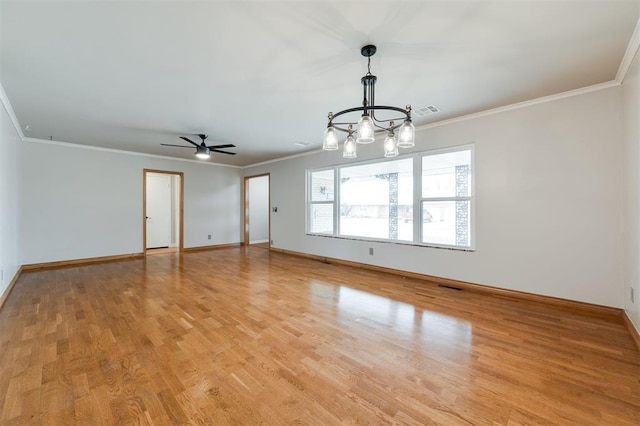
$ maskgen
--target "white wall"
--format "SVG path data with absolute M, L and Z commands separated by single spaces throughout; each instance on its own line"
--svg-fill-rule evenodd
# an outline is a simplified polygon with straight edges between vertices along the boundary
M 269 176 L 260 176 L 250 179 L 249 190 L 249 232 L 250 243 L 267 242 L 269 239 Z
M 240 219 L 241 169 L 86 148 L 26 141 L 23 145 L 22 178 L 23 187 L 21 241 L 22 264 L 26 264 L 142 252 L 142 188 L 144 168 L 184 172 L 184 246 L 191 247 L 240 242 Z M 207 240 L 207 234 L 212 234 L 212 240 Z
M 374 243 L 305 235 L 305 170 L 344 162 L 340 151 L 320 153 L 244 169 L 245 176 L 271 172 L 271 203 L 279 212 L 272 213 L 271 234 L 275 247 L 511 289 L 622 308 L 622 182 L 621 89 L 616 87 L 418 131 L 415 151 L 475 143 L 476 171 L 476 252 L 466 252 L 386 243 Z M 380 141 L 372 145 L 359 147 L 359 160 L 383 157 Z M 375 256 L 368 255 L 368 247 L 374 247 Z
M 21 260 L 19 256 L 20 198 L 21 177 L 20 170 L 20 162 L 22 146 L 21 140 L 11 121 L 3 103 L 0 107 L 0 267 L 2 278 L 0 282 L 0 294 L 2 296 L 21 265 Z
M 639 331 L 640 329 L 640 278 L 640 176 L 639 172 L 640 166 L 640 60 L 637 53 L 635 58 L 622 86 L 623 116 L 624 128 L 623 132 L 624 148 L 624 192 L 625 196 L 624 209 L 624 285 L 623 292 L 624 308 Z M 630 291 L 633 287 L 635 294 L 635 302 L 631 302 Z

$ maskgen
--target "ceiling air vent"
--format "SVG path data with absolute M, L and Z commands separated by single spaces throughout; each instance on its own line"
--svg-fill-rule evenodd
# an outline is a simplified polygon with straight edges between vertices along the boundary
M 424 117 L 431 114 L 436 113 L 441 111 L 434 105 L 428 105 L 430 106 L 423 107 L 416 109 L 412 109 L 412 113 L 417 117 Z
M 311 143 L 306 141 L 301 141 L 297 142 L 294 142 L 294 145 L 302 147 L 306 147 L 311 145 Z

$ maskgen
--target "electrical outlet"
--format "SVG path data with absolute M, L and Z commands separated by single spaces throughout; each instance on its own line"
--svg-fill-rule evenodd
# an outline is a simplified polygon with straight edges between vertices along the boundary
M 630 287 L 630 298 L 632 303 L 636 303 L 635 302 L 634 288 Z
M 273 245 L 273 240 L 270 240 L 270 245 Z
M 3 269 L 0 269 L 0 282 L 4 282 L 4 273 Z
M 206 239 L 211 240 L 212 235 L 210 234 L 208 234 L 208 238 Z
M 374 250 L 373 248 L 369 248 L 369 255 L 373 255 L 374 254 Z

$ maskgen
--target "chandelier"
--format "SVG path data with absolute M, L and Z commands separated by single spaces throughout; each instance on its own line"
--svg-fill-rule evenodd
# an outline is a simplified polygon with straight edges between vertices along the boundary
M 346 109 L 334 114 L 331 111 L 328 115 L 328 125 L 324 133 L 323 150 L 331 151 L 339 149 L 338 131 L 348 133 L 343 148 L 343 158 L 356 158 L 356 144 L 368 144 L 374 142 L 376 134 L 387 133 L 383 143 L 384 157 L 396 157 L 399 153 L 398 148 L 409 148 L 415 146 L 415 128 L 411 120 L 411 106 L 408 105 L 404 108 L 389 106 L 381 106 L 375 105 L 375 85 L 377 77 L 371 74 L 371 57 L 375 54 L 377 49 L 375 45 L 367 45 L 361 48 L 361 54 L 368 59 L 368 73 L 360 79 L 363 86 L 363 99 L 362 106 Z M 348 115 L 360 111 L 363 113 L 357 121 L 348 119 Z M 383 118 L 376 117 L 376 111 L 386 111 L 385 116 L 391 114 L 394 118 Z M 336 121 L 337 117 L 342 117 L 341 121 Z

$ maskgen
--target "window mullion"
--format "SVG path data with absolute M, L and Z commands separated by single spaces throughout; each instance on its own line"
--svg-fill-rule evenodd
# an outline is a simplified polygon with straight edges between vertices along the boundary
M 413 242 L 418 244 L 421 240 L 422 227 L 421 224 L 421 206 L 422 184 L 421 156 L 417 153 L 413 158 L 413 186 L 414 190 L 413 197 Z
M 339 223 L 340 219 L 340 212 L 341 194 L 339 180 L 340 182 L 340 168 L 337 166 L 334 170 L 334 220 L 333 235 L 338 236 L 340 232 L 340 227 Z

